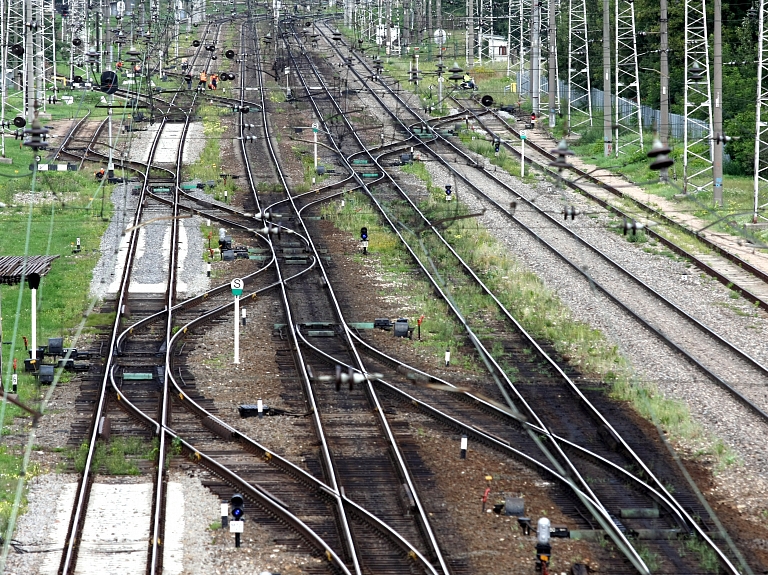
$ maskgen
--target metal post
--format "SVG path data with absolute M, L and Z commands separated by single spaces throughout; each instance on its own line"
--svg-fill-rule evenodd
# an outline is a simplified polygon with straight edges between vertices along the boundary
M 611 37 L 610 18 L 610 0 L 603 0 L 603 66 L 604 86 L 603 103 L 604 125 L 604 154 L 606 157 L 611 155 L 612 151 L 612 134 L 611 77 L 611 58 L 610 41 Z
M 525 139 L 526 141 L 525 135 L 521 135 L 521 178 L 524 177 L 525 173 Z
M 239 353 L 239 318 L 240 314 L 239 307 L 239 302 L 240 296 L 235 295 L 234 306 L 234 364 L 240 364 Z
M 660 120 L 658 129 L 660 141 L 664 144 L 668 144 L 669 122 L 669 71 L 668 54 L 669 50 L 668 27 L 667 0 L 660 0 L 660 72 L 661 76 L 660 81 Z M 668 170 L 665 168 L 664 173 Z
M 33 288 L 31 291 L 31 343 L 32 349 L 31 356 L 32 360 L 36 360 L 37 345 L 36 334 L 36 325 L 37 319 L 36 308 L 37 306 L 36 301 L 36 297 L 37 289 Z
M 33 15 L 32 0 L 25 0 L 25 30 L 24 61 L 25 73 L 24 92 L 25 114 L 27 118 L 27 122 L 30 126 L 34 118 L 34 109 L 33 109 L 35 77 L 34 74 L 34 50 L 33 35 L 35 31 L 33 27 L 36 23 Z M 3 77 L 3 81 L 7 80 Z
M 531 72 L 529 86 L 529 90 L 532 106 L 532 111 L 538 119 L 540 115 L 540 50 L 541 46 L 540 41 L 540 0 L 532 0 L 531 50 L 530 65 Z
M 723 150 L 724 146 L 723 135 L 722 86 L 722 0 L 714 0 L 714 25 L 713 80 L 714 99 L 713 122 L 713 130 L 715 137 L 713 152 L 713 199 L 716 206 L 723 206 Z
M 557 77 L 556 27 L 556 9 L 555 0 L 548 0 L 548 23 L 549 27 L 548 34 L 548 96 L 549 118 L 549 126 L 551 130 L 556 126 L 556 119 Z
M 765 220 L 765 216 L 757 214 L 759 210 L 765 207 L 768 188 L 768 120 L 768 79 L 768 40 L 767 36 L 768 30 L 765 25 L 766 10 L 765 5 L 766 0 L 761 0 L 759 6 L 758 68 L 757 81 L 756 128 L 754 162 L 754 200 L 753 223 L 758 223 L 758 218 Z
M 474 67 L 474 46 L 475 42 L 474 37 L 474 0 L 467 0 L 467 37 L 468 49 L 467 66 Z

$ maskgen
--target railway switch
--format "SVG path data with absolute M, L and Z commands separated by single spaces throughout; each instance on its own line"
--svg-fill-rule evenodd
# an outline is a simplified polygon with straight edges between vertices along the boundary
M 230 532 L 235 534 L 235 547 L 240 548 L 240 539 L 244 526 L 244 499 L 242 495 L 238 494 L 234 494 L 230 499 L 231 513 L 233 518 L 230 524 Z
M 395 337 L 399 337 L 410 338 L 412 334 L 414 328 L 410 327 L 407 318 L 398 318 L 394 323 L 394 327 L 393 332 Z

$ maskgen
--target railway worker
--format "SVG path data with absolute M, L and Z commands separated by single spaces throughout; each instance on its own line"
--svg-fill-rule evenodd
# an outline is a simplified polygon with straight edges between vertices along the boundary
M 208 79 L 206 71 L 202 71 L 200 74 L 199 78 L 199 82 L 197 88 L 198 89 L 202 88 L 204 90 L 207 84 L 207 79 Z
M 217 90 L 218 75 L 214 73 L 215 74 L 212 74 L 210 78 L 211 82 L 211 86 L 213 90 Z
M 94 173 L 95 176 L 97 180 L 101 180 L 104 178 L 105 174 L 105 169 L 102 167 Z
M 535 129 L 537 120 L 536 115 L 537 114 L 533 113 L 531 115 L 531 125 L 532 129 Z

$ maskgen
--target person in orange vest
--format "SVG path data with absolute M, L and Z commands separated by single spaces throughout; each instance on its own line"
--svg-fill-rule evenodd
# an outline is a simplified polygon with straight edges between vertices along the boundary
M 207 73 L 203 70 L 200 74 L 199 79 L 199 83 L 197 87 L 199 89 L 200 89 L 201 85 L 204 90 L 207 84 Z
M 213 90 L 217 90 L 218 75 L 214 73 L 215 74 L 212 74 L 210 78 L 211 80 L 211 86 Z
M 104 168 L 102 167 L 94 173 L 94 174 L 98 181 L 99 180 L 103 179 L 105 172 Z

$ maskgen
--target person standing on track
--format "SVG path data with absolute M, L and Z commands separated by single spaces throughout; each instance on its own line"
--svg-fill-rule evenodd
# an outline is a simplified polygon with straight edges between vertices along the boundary
M 210 78 L 211 82 L 211 86 L 213 90 L 217 90 L 218 75 L 214 73 L 215 74 L 212 74 Z
M 207 84 L 207 75 L 206 71 L 202 71 L 200 74 L 199 78 L 199 82 L 197 87 L 199 90 L 202 85 L 202 89 L 205 89 Z

